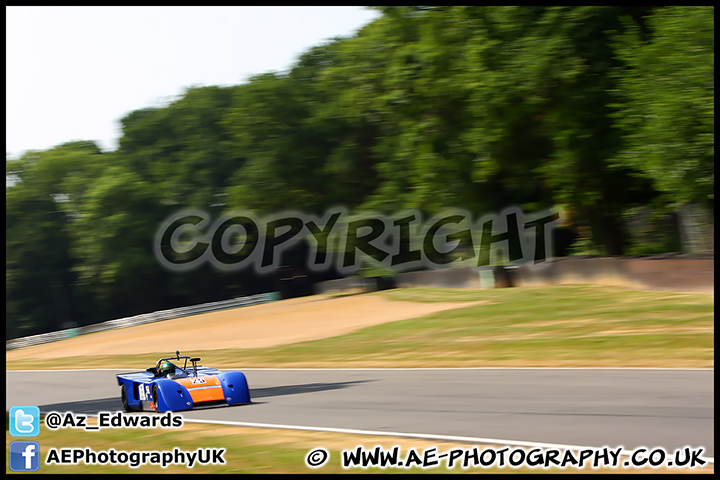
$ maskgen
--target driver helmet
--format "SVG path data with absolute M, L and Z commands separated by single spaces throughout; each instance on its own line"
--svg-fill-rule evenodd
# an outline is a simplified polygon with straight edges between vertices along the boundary
M 168 361 L 164 361 L 166 362 L 163 362 L 160 368 L 160 372 L 164 375 L 171 375 L 175 373 L 175 365 Z

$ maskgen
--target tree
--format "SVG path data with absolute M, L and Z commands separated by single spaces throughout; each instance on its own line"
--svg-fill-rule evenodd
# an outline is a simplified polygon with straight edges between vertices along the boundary
M 618 168 L 610 161 L 621 147 L 620 135 L 613 127 L 614 80 L 611 74 L 616 63 L 611 46 L 611 33 L 623 29 L 620 20 L 624 15 L 639 19 L 648 9 L 636 7 L 478 7 L 472 12 L 480 27 L 468 48 L 468 56 L 472 60 L 470 71 L 476 86 L 471 109 L 477 121 L 470 136 L 476 141 L 479 159 L 474 173 L 480 180 L 499 176 L 503 182 L 522 181 L 539 202 L 549 190 L 554 202 L 563 206 L 577 227 L 586 227 L 592 242 L 601 253 L 622 254 L 627 238 L 621 213 L 629 206 L 646 202 L 653 194 L 649 184 L 634 177 L 630 168 Z
M 589 226 L 594 241 L 605 253 L 620 254 L 626 238 L 620 213 L 629 205 L 645 202 L 653 193 L 648 183 L 633 177 L 630 168 L 614 168 L 609 161 L 620 148 L 620 135 L 613 127 L 612 109 L 614 80 L 610 74 L 614 63 L 610 32 L 622 29 L 621 16 L 639 18 L 650 9 L 633 7 L 382 7 L 385 15 L 360 31 L 358 36 L 341 44 L 339 60 L 319 80 L 337 95 L 331 102 L 339 117 L 365 119 L 373 124 L 376 135 L 371 146 L 379 183 L 368 195 L 364 207 L 386 211 L 415 208 L 431 213 L 447 207 L 463 207 L 480 216 L 513 205 L 539 210 L 553 203 L 564 205 L 576 224 Z
M 232 177 L 232 186 L 228 188 L 228 206 L 234 208 L 246 208 L 261 212 L 295 209 L 310 213 L 322 213 L 329 206 L 340 204 L 353 208 L 363 201 L 368 190 L 375 186 L 372 155 L 370 150 L 373 137 L 372 128 L 365 121 L 349 118 L 335 101 L 338 85 L 324 82 L 326 72 L 337 67 L 344 40 L 336 39 L 311 49 L 303 55 L 290 71 L 283 73 L 269 73 L 257 76 L 235 90 L 232 106 L 226 116 L 224 125 L 233 140 L 233 148 L 246 158 L 246 162 Z
M 136 173 L 143 180 L 151 183 L 165 205 L 206 208 L 216 200 L 216 195 L 223 192 L 233 172 L 243 164 L 244 158 L 232 145 L 230 137 L 223 126 L 222 121 L 230 105 L 234 87 L 198 87 L 188 88 L 182 96 L 166 106 L 142 109 L 130 113 L 122 119 L 123 131 L 118 152 L 130 171 Z
M 674 6 L 657 9 L 647 20 L 651 37 L 645 40 L 638 26 L 633 24 L 617 43 L 617 55 L 626 67 L 617 71 L 618 85 L 617 91 L 621 98 L 617 119 L 618 126 L 622 128 L 625 144 L 614 160 L 619 165 L 630 167 L 643 177 L 649 179 L 657 190 L 661 192 L 670 206 L 675 207 L 688 202 L 697 203 L 712 208 L 714 200 L 714 6 Z
M 82 197 L 86 188 L 103 168 L 105 157 L 93 142 L 70 142 L 45 151 L 28 151 L 17 160 L 6 162 L 6 173 L 15 177 L 15 181 L 6 190 L 6 336 L 10 338 L 66 328 L 68 324 L 80 324 L 86 320 L 80 308 L 88 299 L 80 296 L 75 284 L 77 278 L 74 272 L 76 261 L 71 252 L 72 238 L 69 226 L 75 218 L 71 203 Z
M 90 298 L 88 315 L 95 321 L 107 320 L 156 310 L 166 295 L 162 269 L 154 258 L 153 247 L 153 238 L 165 212 L 162 208 L 152 187 L 121 165 L 113 165 L 106 168 L 103 176 L 94 182 L 77 208 L 77 217 L 69 227 L 73 238 L 72 252 L 77 261 L 76 270 L 80 287 Z

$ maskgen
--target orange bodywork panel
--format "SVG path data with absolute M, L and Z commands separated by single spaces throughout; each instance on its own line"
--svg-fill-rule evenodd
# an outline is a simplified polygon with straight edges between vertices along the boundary
M 219 379 L 215 376 L 200 376 L 198 377 L 182 378 L 174 380 L 178 383 L 184 386 L 189 392 L 194 403 L 214 401 L 223 401 L 224 397 L 223 390 Z

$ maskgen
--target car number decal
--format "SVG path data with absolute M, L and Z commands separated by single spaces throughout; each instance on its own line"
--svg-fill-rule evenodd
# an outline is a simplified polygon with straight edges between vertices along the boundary
M 150 385 L 140 385 L 140 400 L 151 400 L 150 389 Z

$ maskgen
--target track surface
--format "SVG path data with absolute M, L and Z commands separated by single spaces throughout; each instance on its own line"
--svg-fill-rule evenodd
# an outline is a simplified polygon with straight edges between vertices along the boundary
M 686 446 L 706 448 L 704 456 L 714 457 L 714 370 L 597 369 L 498 369 L 256 370 L 245 370 L 251 389 L 252 405 L 183 412 L 184 419 L 192 419 L 305 427 L 344 429 L 424 435 L 438 435 L 594 447 L 663 447 L 669 452 Z M 13 405 L 38 405 L 43 412 L 53 411 L 91 414 L 120 410 L 119 391 L 115 378 L 119 370 L 76 371 L 6 372 L 6 409 Z

